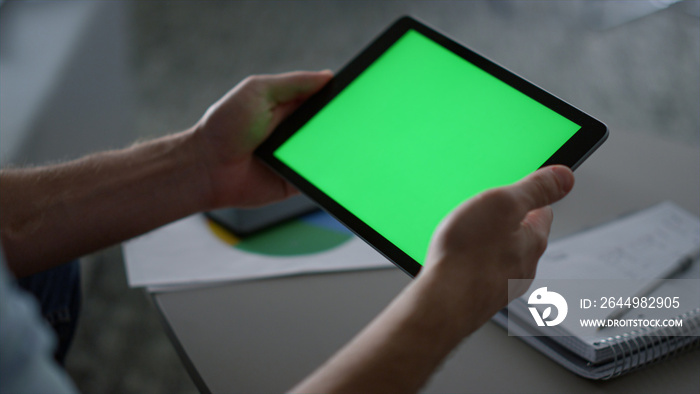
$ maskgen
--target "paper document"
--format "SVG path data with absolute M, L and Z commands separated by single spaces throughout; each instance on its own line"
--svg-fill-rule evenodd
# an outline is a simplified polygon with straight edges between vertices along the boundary
M 129 284 L 133 287 L 147 287 L 152 290 L 166 290 L 178 287 L 234 280 L 246 280 L 307 273 L 361 269 L 393 266 L 390 262 L 324 212 L 315 212 L 298 219 L 287 222 L 253 236 L 239 239 L 221 229 L 202 215 L 193 215 L 132 240 L 124 244 L 124 254 Z

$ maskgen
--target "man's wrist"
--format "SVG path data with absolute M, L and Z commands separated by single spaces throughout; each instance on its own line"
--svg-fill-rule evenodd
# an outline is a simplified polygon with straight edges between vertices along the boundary
M 168 144 L 174 144 L 172 151 L 172 156 L 176 163 L 176 167 L 180 169 L 185 177 L 182 182 L 190 186 L 187 191 L 192 197 L 194 204 L 194 211 L 197 212 L 210 210 L 215 208 L 214 195 L 208 153 L 208 149 L 201 134 L 195 132 L 194 127 L 166 137 L 163 137 L 170 141 L 163 141 Z
M 438 264 L 430 267 L 424 267 L 422 272 L 416 279 L 416 285 L 420 287 L 420 291 L 427 302 L 446 318 L 444 324 L 450 325 L 453 335 L 461 339 L 469 335 L 478 329 L 491 317 L 492 301 L 487 299 L 487 295 L 480 293 L 483 284 L 474 283 L 469 276 L 462 272 L 456 273 L 446 265 Z

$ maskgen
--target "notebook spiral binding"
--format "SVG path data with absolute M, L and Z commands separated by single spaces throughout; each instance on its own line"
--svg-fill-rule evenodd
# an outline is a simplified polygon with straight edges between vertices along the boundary
M 613 353 L 613 365 L 611 373 L 602 379 L 607 380 L 649 365 L 666 360 L 689 350 L 700 347 L 700 307 L 680 315 L 675 318 L 682 320 L 682 326 L 678 327 L 644 328 L 601 340 L 600 344 L 608 344 Z

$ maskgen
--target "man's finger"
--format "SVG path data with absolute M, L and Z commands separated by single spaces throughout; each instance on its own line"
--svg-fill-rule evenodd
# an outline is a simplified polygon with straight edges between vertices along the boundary
M 521 208 L 524 213 L 549 205 L 565 197 L 572 190 L 574 183 L 574 177 L 572 172 L 568 167 L 558 165 L 543 168 L 529 175 L 515 184 L 511 186 L 511 191 L 515 193 L 518 201 L 522 203 Z
M 267 86 L 268 97 L 270 101 L 276 104 L 283 104 L 293 100 L 302 100 L 308 98 L 319 90 L 333 77 L 333 73 L 328 70 L 316 72 L 299 71 L 281 74 L 264 76 L 265 82 Z

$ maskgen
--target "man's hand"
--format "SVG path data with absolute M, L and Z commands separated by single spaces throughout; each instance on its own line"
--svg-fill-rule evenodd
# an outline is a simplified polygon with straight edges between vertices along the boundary
M 513 185 L 488 191 L 464 203 L 446 217 L 434 234 L 426 264 L 416 279 L 366 328 L 337 354 L 311 376 L 294 388 L 293 392 L 417 392 L 426 382 L 445 357 L 468 335 L 477 329 L 508 302 L 508 279 L 533 278 L 539 258 L 544 251 L 553 215 L 548 205 L 564 197 L 573 188 L 573 174 L 568 168 L 557 166 L 539 170 Z
M 294 188 L 253 156 L 252 152 L 282 120 L 294 111 L 302 102 L 315 93 L 333 77 L 330 71 L 320 72 L 297 72 L 275 75 L 254 76 L 246 78 L 217 102 L 211 106 L 195 127 L 195 133 L 199 138 L 203 148 L 202 153 L 204 157 L 211 187 L 211 209 L 226 206 L 254 206 L 283 199 L 297 192 Z
M 466 329 L 470 331 L 486 322 L 491 316 L 508 303 L 508 279 L 533 279 L 535 274 L 537 263 L 546 248 L 549 232 L 553 217 L 549 205 L 561 199 L 573 188 L 574 178 L 571 170 L 562 166 L 552 166 L 540 170 L 512 185 L 487 191 L 465 202 L 445 218 L 435 233 L 429 250 L 426 264 L 421 275 L 438 275 L 442 287 L 449 287 L 455 291 L 455 298 L 468 304 L 469 311 L 464 310 Z M 522 287 L 520 295 L 528 289 Z

